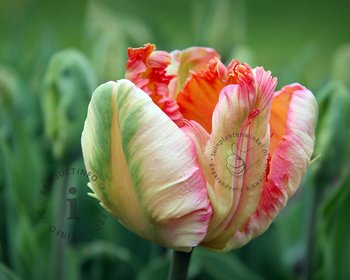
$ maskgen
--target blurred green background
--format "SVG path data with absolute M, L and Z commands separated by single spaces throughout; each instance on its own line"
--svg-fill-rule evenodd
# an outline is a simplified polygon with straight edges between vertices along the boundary
M 311 89 L 318 99 L 320 109 L 315 156 L 322 155 L 310 167 L 298 192 L 266 233 L 239 250 L 223 254 L 213 253 L 200 248 L 195 249 L 190 268 L 189 279 L 350 279 L 350 225 L 348 215 L 350 211 L 350 61 L 349 2 L 337 0 L 331 2 L 323 0 L 300 1 L 254 0 L 177 0 L 56 1 L 0 0 L 0 279 L 166 279 L 169 262 L 169 251 L 142 240 L 125 229 L 86 194 L 88 177 L 84 172 L 80 146 L 80 135 L 91 93 L 98 84 L 123 77 L 127 48 L 140 46 L 151 41 L 160 49 L 169 51 L 197 45 L 208 46 L 217 49 L 226 63 L 234 56 L 254 66 L 262 65 L 278 77 L 278 87 L 297 81 Z

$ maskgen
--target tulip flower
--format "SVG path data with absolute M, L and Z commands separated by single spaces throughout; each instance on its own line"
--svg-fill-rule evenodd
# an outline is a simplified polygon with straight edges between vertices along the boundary
M 106 83 L 97 88 L 93 94 L 82 136 L 82 148 L 86 168 L 99 178 L 89 183 L 93 196 L 127 228 L 141 236 L 167 247 L 186 252 L 199 245 L 218 251 L 225 251 L 242 246 L 265 231 L 297 189 L 310 161 L 315 141 L 314 133 L 318 108 L 313 94 L 300 84 L 291 84 L 275 92 L 277 81 L 270 72 L 261 67 L 253 68 L 234 59 L 227 67 L 222 63 L 217 52 L 209 48 L 196 47 L 170 53 L 155 50 L 155 45 L 147 44 L 143 48 L 129 49 L 125 79 Z

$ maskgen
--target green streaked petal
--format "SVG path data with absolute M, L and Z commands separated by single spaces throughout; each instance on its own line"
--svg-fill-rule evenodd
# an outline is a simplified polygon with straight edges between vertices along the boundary
M 256 212 L 249 219 L 241 230 L 236 232 L 230 241 L 226 246 L 225 250 L 241 247 L 252 239 L 261 234 L 267 229 L 279 213 L 285 206 L 288 200 L 297 190 L 309 164 L 313 151 L 315 140 L 315 134 L 314 134 L 317 118 L 318 106 L 315 98 L 309 90 L 298 84 L 292 84 L 285 87 L 274 95 L 271 111 L 270 124 L 272 137 L 271 142 L 276 142 L 276 144 L 270 146 L 271 159 L 269 163 L 269 172 L 263 187 L 263 191 Z M 278 130 L 281 132 L 279 136 Z
M 205 236 L 209 219 L 211 214 L 211 209 L 207 196 L 204 178 L 196 162 L 196 156 L 195 149 L 191 141 L 182 130 L 177 127 L 152 101 L 150 97 L 128 80 L 122 80 L 115 82 L 109 82 L 99 87 L 93 95 L 83 133 L 82 142 L 85 164 L 99 179 L 95 182 L 91 182 L 96 194 L 107 208 L 127 227 L 143 237 L 157 242 L 165 246 L 187 251 L 192 247 L 197 245 Z M 100 183 L 104 185 L 105 191 L 99 187 Z

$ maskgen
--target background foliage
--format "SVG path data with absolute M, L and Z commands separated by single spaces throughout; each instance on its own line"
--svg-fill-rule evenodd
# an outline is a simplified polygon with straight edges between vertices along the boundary
M 350 109 L 350 34 L 348 29 L 350 22 L 348 1 L 298 0 L 288 2 L 275 0 L 211 0 L 143 1 L 139 0 L 69 1 L 0 0 L 0 263 L 0 279 L 165 279 L 169 263 L 169 255 L 166 250 L 142 240 L 125 229 L 86 194 L 87 177 L 81 176 L 58 176 L 62 170 L 83 169 L 80 147 L 80 134 L 90 93 L 99 83 L 123 77 L 127 46 L 138 47 L 149 41 L 166 50 L 181 49 L 195 45 L 203 45 L 218 49 L 226 62 L 234 56 L 255 66 L 262 65 L 278 77 L 278 87 L 297 81 L 304 84 L 314 92 L 319 102 L 320 110 L 315 156 L 322 155 L 310 168 L 299 191 L 265 234 L 238 250 L 223 254 L 218 254 L 199 248 L 195 250 L 190 269 L 190 279 L 350 279 L 350 244 L 348 214 L 350 210 L 349 136 Z M 66 222 L 68 186 L 76 187 L 79 219 L 72 222 Z M 63 238 L 53 227 L 71 234 L 71 238 Z M 90 230 L 90 234 L 81 234 Z

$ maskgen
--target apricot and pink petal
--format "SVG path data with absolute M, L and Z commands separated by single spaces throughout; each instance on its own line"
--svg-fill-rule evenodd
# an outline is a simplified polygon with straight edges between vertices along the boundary
M 272 105 L 270 124 L 275 144 L 270 148 L 271 158 L 269 162 L 269 170 L 257 210 L 249 219 L 241 230 L 236 233 L 227 245 L 225 249 L 227 250 L 240 247 L 265 231 L 278 214 L 285 206 L 288 200 L 297 190 L 309 164 L 313 151 L 315 139 L 314 133 L 317 119 L 318 107 L 314 96 L 309 90 L 298 84 L 293 84 L 285 87 L 280 91 L 275 93 Z
M 276 80 L 261 67 L 247 72 L 241 72 L 240 81 L 253 80 L 248 87 L 246 82 L 241 82 L 224 87 L 220 94 L 220 98 L 213 114 L 213 128 L 205 151 L 206 159 L 206 165 L 210 167 L 211 180 L 207 178 L 207 182 L 214 179 L 214 184 L 207 184 L 208 193 L 213 209 L 213 215 L 209 225 L 208 232 L 203 244 L 204 246 L 218 250 L 223 249 L 235 233 L 241 229 L 252 214 L 256 211 L 262 190 L 267 164 L 270 137 L 269 122 L 269 116 Z
M 197 73 L 192 73 L 188 79 L 184 87 L 177 96 L 177 102 L 180 108 L 180 111 L 185 119 L 197 121 L 204 129 L 206 129 L 210 134 L 212 126 L 212 115 L 219 98 L 220 93 L 225 84 L 224 80 L 220 76 L 222 71 L 219 69 L 223 66 L 217 67 L 221 62 L 217 60 L 212 60 L 207 70 Z

